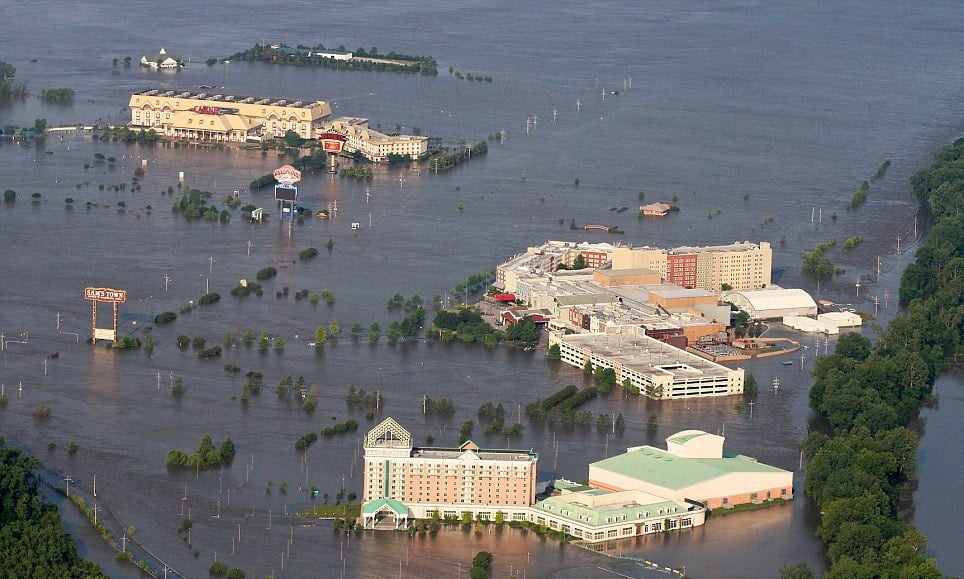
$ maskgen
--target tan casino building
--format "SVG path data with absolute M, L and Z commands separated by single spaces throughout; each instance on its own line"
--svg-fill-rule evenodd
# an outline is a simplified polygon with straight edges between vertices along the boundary
M 330 103 L 320 100 L 315 101 L 234 95 L 215 91 L 181 91 L 161 89 L 150 89 L 132 94 L 129 103 L 131 113 L 130 128 L 153 129 L 169 138 L 219 142 L 241 142 L 282 137 L 291 129 L 304 139 L 313 139 L 322 132 L 331 113 Z

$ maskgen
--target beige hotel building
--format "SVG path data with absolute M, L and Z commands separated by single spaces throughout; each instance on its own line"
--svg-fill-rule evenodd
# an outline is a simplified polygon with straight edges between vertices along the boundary
M 219 142 L 237 142 L 282 137 L 291 129 L 304 139 L 314 139 L 323 131 L 332 107 L 325 101 L 293 100 L 224 94 L 213 90 L 206 92 L 150 89 L 132 94 L 129 103 L 131 114 L 130 128 L 153 129 L 166 137 Z
M 506 521 L 526 519 L 529 506 L 535 503 L 538 454 L 530 450 L 482 449 L 469 440 L 457 448 L 420 448 L 413 445 L 411 434 L 392 418 L 387 418 L 366 434 L 364 446 L 364 469 L 363 514 L 366 526 L 375 526 L 385 518 L 393 519 L 397 525 L 415 518 L 430 518 L 436 510 L 441 517 L 460 518 L 467 512 L 474 518 L 493 520 L 500 510 Z

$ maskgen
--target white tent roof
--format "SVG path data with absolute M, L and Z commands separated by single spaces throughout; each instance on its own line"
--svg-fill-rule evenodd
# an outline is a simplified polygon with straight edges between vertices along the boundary
M 781 288 L 777 289 L 732 292 L 741 296 L 756 311 L 763 311 L 796 308 L 816 308 L 817 304 L 807 292 L 801 289 L 786 289 Z

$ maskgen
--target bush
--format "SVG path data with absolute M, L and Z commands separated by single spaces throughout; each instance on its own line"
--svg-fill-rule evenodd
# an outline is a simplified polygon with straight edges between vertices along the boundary
M 245 573 L 239 568 L 235 567 L 228 571 L 227 575 L 228 579 L 242 579 L 245 577 Z
M 169 323 L 177 319 L 177 313 L 170 311 L 166 311 L 157 315 L 154 320 L 156 324 L 160 325 Z
M 299 252 L 299 259 L 305 260 L 310 259 L 318 255 L 318 249 L 311 247 L 313 248 L 308 248 Z
M 214 346 L 213 347 L 201 350 L 197 354 L 197 358 L 212 358 L 221 356 L 222 352 L 222 346 Z
M 176 339 L 176 343 L 178 347 L 182 348 L 186 348 L 190 343 L 190 337 L 183 335 L 179 335 Z
M 215 292 L 211 292 L 202 296 L 197 302 L 201 305 L 206 305 L 214 303 L 221 299 L 219 293 Z
M 215 576 L 225 576 L 229 569 L 227 565 L 221 562 L 215 562 L 210 565 L 209 570 L 209 574 Z
M 259 281 L 263 281 L 275 277 L 277 274 L 277 270 L 273 267 L 267 267 L 262 269 L 257 272 L 256 277 Z
M 43 404 L 39 404 L 34 408 L 33 413 L 34 418 L 49 418 L 52 409 L 48 406 Z

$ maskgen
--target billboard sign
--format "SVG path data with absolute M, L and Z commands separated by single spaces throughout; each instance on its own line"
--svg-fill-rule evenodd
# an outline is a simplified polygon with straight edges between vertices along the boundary
M 104 302 L 122 303 L 126 302 L 126 291 L 107 288 L 86 287 L 84 294 L 86 300 Z
M 338 153 L 343 150 L 346 137 L 340 134 L 332 132 L 326 132 L 319 136 L 323 146 L 323 150 L 329 153 Z
M 273 173 L 274 178 L 281 184 L 289 187 L 295 183 L 301 180 L 301 172 L 290 165 L 285 165 L 275 170 Z

